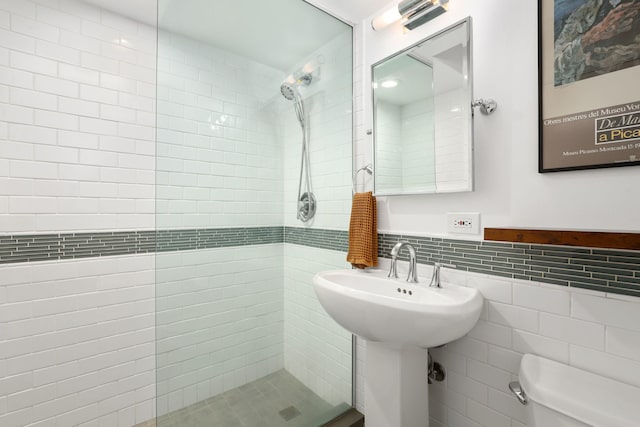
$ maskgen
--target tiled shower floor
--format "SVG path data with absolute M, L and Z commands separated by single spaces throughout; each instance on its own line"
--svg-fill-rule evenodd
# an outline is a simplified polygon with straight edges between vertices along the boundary
M 281 370 L 260 379 L 206 400 L 152 420 L 139 424 L 135 427 L 285 427 L 311 427 L 321 425 L 349 408 L 346 404 L 335 408 L 323 400 L 285 370 Z

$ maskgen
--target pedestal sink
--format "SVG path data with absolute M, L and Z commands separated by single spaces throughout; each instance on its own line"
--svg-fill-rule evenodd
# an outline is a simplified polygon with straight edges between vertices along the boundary
M 419 283 L 409 283 L 403 280 L 386 278 L 386 273 L 380 270 L 332 270 L 318 273 L 313 280 L 315 291 L 322 306 L 333 319 L 347 330 L 367 340 L 367 354 L 365 374 L 365 417 L 367 427 L 426 427 L 428 422 L 427 348 L 441 345 L 460 338 L 470 331 L 478 321 L 483 303 L 481 294 L 475 289 L 443 282 L 442 288 L 429 287 L 427 279 L 420 279 Z

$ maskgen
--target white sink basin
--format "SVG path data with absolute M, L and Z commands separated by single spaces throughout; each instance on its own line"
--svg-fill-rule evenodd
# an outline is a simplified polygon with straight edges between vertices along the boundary
M 455 340 L 467 334 L 476 324 L 480 315 L 483 299 L 478 290 L 448 283 L 442 283 L 442 288 L 428 287 L 429 281 L 421 278 L 418 284 L 409 283 L 401 279 L 388 279 L 386 272 L 379 270 L 333 270 L 317 273 L 313 280 L 315 291 L 322 306 L 333 319 L 347 330 L 369 341 L 396 348 L 411 347 L 429 348 L 441 345 Z

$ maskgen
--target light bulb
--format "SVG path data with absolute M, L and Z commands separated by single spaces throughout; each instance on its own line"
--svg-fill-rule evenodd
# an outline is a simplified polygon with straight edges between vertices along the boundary
M 382 29 L 401 18 L 397 5 L 395 5 L 384 12 L 380 15 L 371 20 L 371 24 L 374 31 L 377 31 Z

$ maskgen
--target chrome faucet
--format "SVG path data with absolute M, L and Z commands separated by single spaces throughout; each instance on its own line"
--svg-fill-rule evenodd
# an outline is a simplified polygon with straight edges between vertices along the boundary
M 409 253 L 409 270 L 408 275 L 406 281 L 412 283 L 418 283 L 417 266 L 417 260 L 415 248 L 407 242 L 400 241 L 392 249 L 390 254 L 392 258 L 390 270 L 388 276 L 390 278 L 398 278 L 397 269 L 397 258 L 402 248 L 406 247 Z
M 429 287 L 434 287 L 441 288 L 441 284 L 440 271 L 441 267 L 448 267 L 455 268 L 455 265 L 439 263 L 440 262 L 435 262 L 434 265 L 433 273 L 432 278 L 429 284 Z

